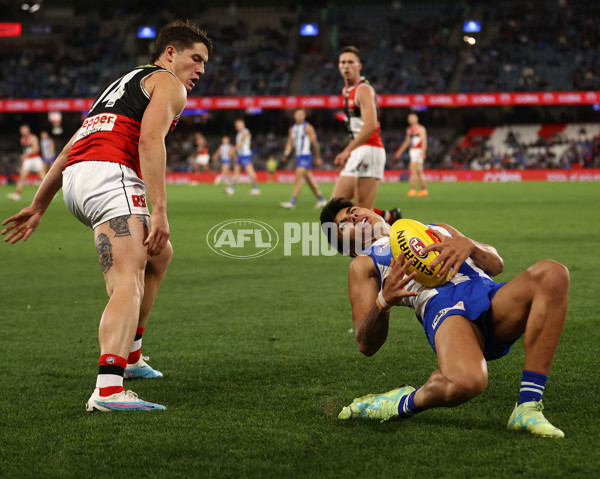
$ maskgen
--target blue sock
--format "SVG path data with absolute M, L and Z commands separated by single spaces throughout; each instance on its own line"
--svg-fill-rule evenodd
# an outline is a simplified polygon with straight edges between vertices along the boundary
M 545 374 L 538 373 L 525 370 L 523 372 L 521 384 L 519 400 L 518 404 L 520 405 L 525 402 L 535 401 L 537 402 L 541 401 L 542 397 L 548 378 Z
M 318 195 L 318 198 L 317 196 L 318 201 L 324 201 L 324 199 L 323 195 Z
M 295 205 L 297 200 L 297 198 L 295 197 L 291 197 L 290 202 L 293 205 Z
M 415 390 L 409 395 L 402 397 L 399 404 L 398 408 L 399 418 L 408 418 L 413 416 L 421 411 L 421 409 L 417 408 L 414 403 L 414 395 L 419 390 Z

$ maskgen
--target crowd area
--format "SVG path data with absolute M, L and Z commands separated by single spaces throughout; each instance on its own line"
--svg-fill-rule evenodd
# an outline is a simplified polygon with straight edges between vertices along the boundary
M 343 83 L 337 67 L 338 50 L 349 43 L 360 47 L 364 74 L 379 93 L 433 93 L 456 92 L 600 90 L 600 4 L 583 0 L 501 0 L 492 4 L 485 2 L 403 3 L 399 1 L 360 5 L 283 3 L 276 7 L 248 7 L 233 3 L 227 6 L 204 8 L 191 5 L 168 11 L 150 3 L 144 7 L 97 10 L 89 8 L 64 7 L 54 10 L 47 4 L 35 19 L 44 29 L 25 24 L 30 40 L 21 42 L 19 48 L 4 48 L 0 56 L 0 98 L 94 97 L 109 82 L 135 65 L 146 62 L 153 40 L 137 38 L 137 27 L 148 24 L 160 27 L 179 16 L 193 19 L 205 27 L 216 45 L 203 77 L 190 95 L 201 96 L 340 94 Z M 465 144 L 462 140 L 469 128 L 453 122 L 433 121 L 426 113 L 422 121 L 428 129 L 428 154 L 425 168 L 548 168 L 599 167 L 599 137 L 589 132 L 581 138 L 544 139 L 547 145 L 520 141 L 517 134 L 509 149 L 496 148 L 484 134 Z M 253 148 L 259 170 L 271 155 L 280 160 L 288 127 L 269 128 L 264 121 L 253 132 Z M 178 128 L 168 139 L 170 169 L 176 171 L 190 170 L 194 124 Z M 332 168 L 332 160 L 348 141 L 342 122 L 326 122 L 318 130 L 325 168 Z M 403 121 L 383 122 L 383 135 L 390 168 L 406 167 L 407 155 L 395 162 L 392 155 L 405 136 L 405 112 Z M 16 158 L 6 153 L 16 144 L 17 124 L 12 133 L 3 136 L 0 172 L 9 172 Z M 482 31 L 473 35 L 477 42 L 473 45 L 464 42 L 463 22 L 467 19 L 481 20 Z M 223 133 L 235 135 L 223 124 L 217 130 L 205 132 L 210 150 L 216 150 Z M 319 34 L 313 37 L 299 36 L 300 24 L 307 22 L 318 24 Z M 288 163 L 280 163 L 281 168 L 293 167 Z

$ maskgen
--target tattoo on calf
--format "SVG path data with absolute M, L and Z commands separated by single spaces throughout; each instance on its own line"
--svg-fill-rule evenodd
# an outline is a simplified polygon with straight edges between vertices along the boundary
M 124 216 L 117 217 L 109 220 L 109 227 L 115 231 L 115 237 L 132 236 L 129 228 L 128 221 L 131 215 L 122 215 Z
M 96 248 L 99 261 L 104 275 L 108 273 L 113 264 L 112 245 L 110 242 L 109 238 L 105 233 L 100 233 L 96 239 Z

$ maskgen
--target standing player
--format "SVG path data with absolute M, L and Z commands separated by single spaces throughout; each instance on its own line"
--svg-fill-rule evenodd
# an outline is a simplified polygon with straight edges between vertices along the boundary
M 20 200 L 22 191 L 27 177 L 30 173 L 37 173 L 40 179 L 43 180 L 46 174 L 43 161 L 40 155 L 40 144 L 37 136 L 31 132 L 29 125 L 23 124 L 20 128 L 20 141 L 22 152 L 20 159 L 20 174 L 17 186 L 16 191 L 7 195 L 9 199 L 16 201 Z
M 305 181 L 309 186 L 311 190 L 318 199 L 314 209 L 320 209 L 327 203 L 322 194 L 311 172 L 313 161 L 313 156 L 312 152 L 314 149 L 314 158 L 317 163 L 321 163 L 320 149 L 315 130 L 311 124 L 306 122 L 306 113 L 304 109 L 300 108 L 294 112 L 295 124 L 290 128 L 288 138 L 284 152 L 284 157 L 287 158 L 294 150 L 296 158 L 296 178 L 292 196 L 289 202 L 284 202 L 280 204 L 283 208 L 291 209 L 295 208 L 297 198 Z
M 54 139 L 51 137 L 47 131 L 42 131 L 40 134 L 40 146 L 42 159 L 45 165 L 46 171 L 49 169 L 56 158 L 56 151 Z
M 418 116 L 414 113 L 410 113 L 407 119 L 409 126 L 406 131 L 406 135 L 404 141 L 397 150 L 394 156 L 395 161 L 399 160 L 403 152 L 409 147 L 409 155 L 410 161 L 409 165 L 411 189 L 408 193 L 408 197 L 420 196 L 418 197 L 428 196 L 428 191 L 425 183 L 424 168 L 424 162 L 426 158 L 427 144 L 427 135 L 425 127 L 419 123 Z M 420 185 L 420 189 L 417 194 L 416 187 L 418 181 Z
M 196 150 L 194 157 L 194 173 L 198 174 L 202 171 L 204 172 L 208 170 L 208 166 L 210 158 L 209 152 L 206 139 L 201 133 L 198 132 L 194 134 L 194 142 Z
M 157 378 L 163 375 L 146 364 L 141 356 L 142 334 L 163 277 L 172 258 L 165 186 L 166 154 L 164 137 L 175 125 L 186 103 L 187 95 L 204 72 L 204 66 L 212 49 L 212 43 L 203 30 L 187 22 L 175 21 L 159 32 L 149 65 L 137 67 L 114 82 L 97 97 L 87 118 L 59 155 L 39 189 L 31 205 L 3 222 L 5 241 L 27 240 L 36 229 L 55 194 L 63 186 L 65 203 L 75 217 L 93 229 L 96 249 L 105 280 L 109 300 L 101 318 L 99 330 L 100 356 L 96 388 L 85 406 L 88 411 L 159 410 L 165 406 L 140 400 L 133 391 L 124 391 L 123 378 Z M 147 205 L 146 193 L 153 210 L 150 215 Z
M 230 185 L 232 181 L 231 176 L 231 163 L 235 156 L 235 152 L 232 144 L 231 144 L 229 136 L 223 136 L 220 145 L 213 155 L 212 160 L 213 162 L 220 161 L 221 173 L 215 179 L 215 185 L 222 184 Z
M 440 242 L 424 247 L 422 254 L 437 250 L 441 254 L 431 263 L 430 270 L 443 263 L 439 278 L 452 268 L 448 282 L 436 288 L 426 288 L 413 280 L 416 273 L 406 274 L 413 259 L 395 262 L 391 255 L 389 228 L 380 216 L 365 208 L 355 207 L 350 201 L 340 198 L 331 200 L 323 210 L 320 219 L 329 241 L 338 245 L 338 249 L 354 257 L 349 268 L 348 283 L 356 341 L 360 351 L 367 356 L 373 356 L 387 340 L 390 309 L 394 306 L 407 306 L 413 308 L 437 357 L 439 366 L 420 389 L 402 386 L 382 394 L 370 394 L 356 399 L 339 413 L 339 419 L 373 419 L 384 420 L 410 417 L 427 409 L 458 406 L 481 394 L 488 385 L 488 371 L 486 362 L 504 357 L 520 336 L 524 335 L 525 360 L 519 399 L 508 421 L 508 429 L 527 432 L 538 436 L 561 438 L 565 435 L 546 420 L 542 412 L 542 397 L 566 317 L 570 274 L 565 266 L 550 260 L 538 262 L 507 283 L 497 283 L 489 277 L 503 272 L 503 261 L 494 247 L 469 239 L 449 225 L 431 225 L 429 230 Z
M 228 186 L 225 190 L 226 194 L 233 195 L 234 193 L 234 189 L 239 180 L 240 170 L 242 166 L 250 178 L 252 184 L 251 195 L 259 195 L 260 193 L 257 182 L 257 177 L 252 162 L 251 137 L 251 133 L 246 127 L 243 119 L 237 119 L 235 122 L 235 128 L 237 132 L 236 138 L 235 151 L 237 157 L 237 161 L 234 170 L 234 178 L 233 183 Z
M 335 185 L 332 197 L 340 197 L 355 201 L 357 205 L 372 209 L 383 217 L 390 224 L 402 216 L 397 208 L 387 211 L 373 208 L 380 181 L 384 174 L 386 155 L 381 138 L 379 116 L 375 90 L 364 77 L 360 75 L 362 67 L 358 49 L 353 46 L 347 46 L 341 50 L 338 66 L 345 83 L 342 93 L 345 99 L 345 110 L 347 127 L 351 140 L 344 150 L 334 158 L 334 164 L 343 168 Z

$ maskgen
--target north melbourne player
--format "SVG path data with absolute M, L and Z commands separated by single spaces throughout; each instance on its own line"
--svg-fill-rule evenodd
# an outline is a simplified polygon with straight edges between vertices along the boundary
M 542 397 L 566 317 L 569 276 L 567 268 L 551 259 L 538 262 L 507 283 L 497 283 L 489 278 L 503 271 L 503 260 L 492 246 L 469 239 L 450 226 L 444 224 L 430 225 L 430 231 L 442 242 L 425 247 L 423 252 L 440 251 L 440 256 L 429 265 L 431 269 L 444 263 L 437 276 L 442 276 L 452 268 L 450 280 L 438 288 L 428 288 L 413 281 L 415 273 L 407 275 L 407 269 L 412 260 L 403 263 L 393 261 L 390 245 L 389 227 L 380 216 L 345 199 L 332 199 L 322 211 L 321 222 L 330 242 L 354 258 L 350 264 L 348 280 L 356 342 L 360 351 L 367 356 L 374 355 L 387 340 L 390 309 L 395 306 L 407 306 L 413 308 L 437 357 L 439 366 L 420 389 L 403 386 L 381 394 L 370 394 L 356 399 L 339 413 L 339 419 L 372 419 L 385 420 L 410 417 L 428 409 L 439 407 L 455 407 L 481 394 L 488 385 L 487 361 L 498 359 L 509 353 L 511 346 L 524 335 L 525 361 L 519 398 L 508 421 L 508 429 L 527 432 L 533 435 L 556 438 L 564 437 L 563 432 L 550 424 L 543 414 Z
M 317 199 L 316 209 L 322 208 L 327 202 L 323 196 L 321 191 L 312 174 L 313 158 L 313 150 L 314 152 L 314 158 L 318 163 L 322 162 L 320 152 L 320 148 L 314 127 L 306 121 L 306 113 L 304 109 L 300 108 L 294 112 L 294 125 L 290 128 L 286 145 L 284 151 L 284 157 L 287 158 L 294 152 L 296 159 L 296 175 L 294 187 L 291 199 L 280 204 L 283 208 L 291 209 L 295 208 L 296 202 L 305 181 Z
M 188 93 L 204 73 L 204 67 L 212 48 L 212 42 L 201 29 L 189 23 L 176 21 L 159 32 L 149 65 L 137 67 L 114 82 L 98 96 L 82 126 L 73 136 L 55 161 L 37 192 L 31 205 L 3 222 L 5 241 L 27 240 L 38 226 L 54 195 L 62 186 L 66 205 L 74 216 L 93 230 L 97 253 L 104 276 L 109 300 L 101 317 L 99 330 L 100 356 L 96 388 L 85 406 L 88 411 L 135 410 L 153 410 L 166 409 L 161 405 L 141 400 L 134 392 L 124 390 L 123 378 L 157 378 L 163 375 L 147 365 L 141 355 L 141 345 L 147 319 L 167 268 L 172 258 L 165 186 L 166 152 L 164 138 L 175 125 L 185 105 Z M 152 207 L 150 214 L 146 194 Z

